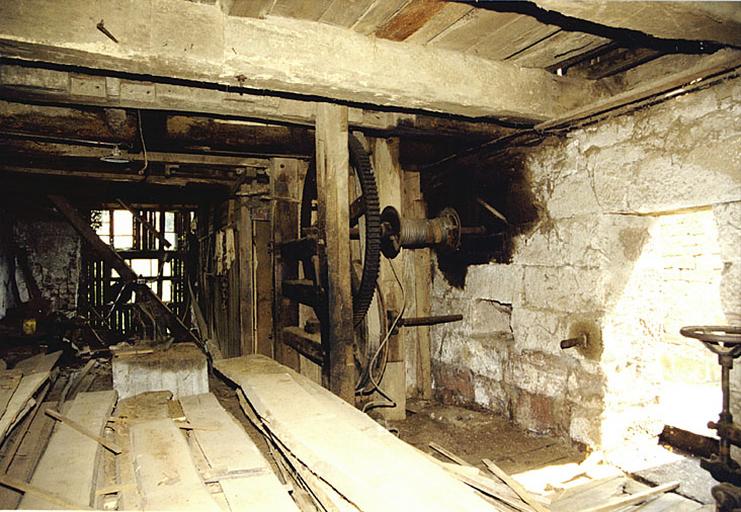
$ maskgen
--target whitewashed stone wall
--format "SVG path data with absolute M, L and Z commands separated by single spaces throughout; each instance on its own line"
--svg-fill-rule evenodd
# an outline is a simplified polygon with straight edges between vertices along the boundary
M 464 322 L 435 327 L 432 332 L 435 387 L 443 399 L 474 403 L 511 416 L 518 423 L 534 431 L 556 433 L 593 447 L 610 447 L 635 436 L 654 436 L 664 425 L 660 412 L 661 390 L 668 378 L 680 378 L 688 361 L 701 361 L 688 379 L 718 383 L 715 358 L 694 342 L 684 340 L 675 332 L 681 324 L 741 323 L 741 128 L 741 82 L 736 80 L 589 126 L 549 140 L 526 154 L 527 171 L 542 214 L 536 227 L 516 240 L 512 263 L 470 267 L 463 290 L 450 287 L 439 272 L 433 282 L 433 313 L 463 312 Z M 561 350 L 558 342 L 585 328 L 598 342 L 589 351 Z M 741 407 L 741 369 L 734 374 L 735 407 Z

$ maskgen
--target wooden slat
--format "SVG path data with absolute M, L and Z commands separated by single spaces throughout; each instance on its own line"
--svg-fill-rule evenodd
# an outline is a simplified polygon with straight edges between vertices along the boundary
M 244 430 L 236 421 L 219 403 L 213 394 L 208 393 L 179 399 L 189 423 L 196 425 L 208 425 L 207 429 L 194 429 L 193 434 L 213 472 L 222 474 L 237 473 L 244 471 L 257 470 L 253 476 L 239 477 L 219 480 L 228 504 L 233 511 L 298 511 L 297 507 L 272 471 L 268 462 Z
M 224 0 L 221 3 L 223 7 L 228 7 L 226 10 L 229 15 L 236 16 L 261 18 L 269 14 L 272 7 L 277 0 Z
M 330 4 L 317 21 L 338 26 L 351 27 L 365 14 L 376 0 L 332 0 Z
M 403 41 L 419 30 L 436 14 L 445 6 L 446 2 L 439 0 L 416 0 L 407 4 L 383 25 L 376 30 L 375 35 L 380 38 L 396 41 Z
M 15 365 L 14 369 L 19 370 L 25 375 L 36 373 L 50 372 L 60 357 L 62 353 L 60 350 L 49 354 L 39 354 L 23 360 L 19 362 Z
M 395 510 L 456 511 L 490 511 L 503 509 L 488 504 L 467 487 L 447 474 L 444 470 L 383 428 L 370 418 L 304 377 L 263 356 L 248 356 L 215 362 L 216 368 L 228 378 L 240 386 L 268 429 L 304 464 L 360 509 L 367 512 Z M 358 447 L 362 447 L 362 455 L 358 454 Z
M 142 510 L 183 510 L 220 512 L 221 510 L 204 485 L 195 467 L 186 439 L 171 419 L 161 419 L 136 423 L 130 427 L 131 444 L 138 486 L 142 496 Z
M 558 27 L 543 24 L 528 16 L 511 13 L 496 13 L 496 28 L 492 28 L 487 36 L 482 39 L 467 51 L 470 53 L 490 60 L 502 60 L 517 54 L 524 49 L 547 37 L 559 31 Z
M 333 0 L 277 0 L 269 14 L 277 16 L 315 21 L 319 20 L 322 15 L 329 7 Z
M 4 414 L 11 398 L 22 378 L 23 372 L 20 370 L 14 369 L 16 370 L 7 370 L 0 373 L 0 418 Z
M 391 18 L 405 6 L 411 0 L 374 0 L 371 6 L 357 22 L 351 27 L 356 31 L 365 34 L 372 34 L 382 25 Z
M 81 507 L 89 507 L 93 504 L 98 459 L 99 443 L 80 433 L 64 423 L 60 423 L 56 427 L 47 447 L 33 475 L 30 484 Z M 116 401 L 116 394 L 113 390 L 78 394 L 67 412 L 67 416 L 84 428 L 98 435 L 102 434 L 104 427 Z M 26 494 L 20 504 L 20 509 L 41 509 L 52 508 L 53 504 L 39 496 Z

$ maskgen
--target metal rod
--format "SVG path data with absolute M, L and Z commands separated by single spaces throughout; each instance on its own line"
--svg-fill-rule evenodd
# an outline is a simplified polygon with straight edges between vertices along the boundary
M 448 323 L 463 320 L 463 314 L 454 314 L 452 315 L 444 315 L 421 317 L 411 317 L 403 318 L 399 321 L 399 325 L 404 327 L 423 326 L 435 325 L 444 323 Z

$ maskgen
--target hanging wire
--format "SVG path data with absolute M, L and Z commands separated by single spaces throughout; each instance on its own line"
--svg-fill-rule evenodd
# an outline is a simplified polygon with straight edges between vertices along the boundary
M 138 129 L 143 152 L 144 160 L 143 166 L 138 172 L 139 175 L 144 175 L 148 167 L 148 157 L 143 132 L 142 125 L 141 110 L 137 109 L 138 125 Z M 144 179 L 146 180 L 146 175 Z
M 365 404 L 362 410 L 364 413 L 375 408 L 386 407 L 391 408 L 396 407 L 396 403 L 386 392 L 382 390 L 378 383 L 382 378 L 386 368 L 388 357 L 388 350 L 385 351 L 383 368 L 378 377 L 377 381 L 373 374 L 373 369 L 381 352 L 387 344 L 403 315 L 406 307 L 406 295 L 404 287 L 397 273 L 391 260 L 387 260 L 401 291 L 402 297 L 402 305 L 400 311 L 387 331 L 385 336 L 368 364 L 368 377 L 372 386 L 367 392 L 371 393 L 375 390 L 386 401 L 373 401 Z

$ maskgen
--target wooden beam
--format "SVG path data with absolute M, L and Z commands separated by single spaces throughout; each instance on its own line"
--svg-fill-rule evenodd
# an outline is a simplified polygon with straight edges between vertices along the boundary
M 40 67 L 27 63 L 23 66 L 8 64 L 0 65 L 0 97 L 10 101 L 60 105 L 77 105 L 147 110 L 167 110 L 192 114 L 211 114 L 235 120 L 276 122 L 314 128 L 316 102 L 255 94 L 242 90 L 215 90 L 193 85 L 175 85 L 132 76 L 126 79 L 111 75 L 107 76 Z M 351 107 L 348 110 L 348 121 L 351 128 L 400 135 L 499 136 L 504 128 L 492 123 L 445 116 L 377 111 Z M 168 132 L 176 139 L 188 137 L 189 126 L 176 126 L 182 122 L 171 123 L 168 118 Z M 189 117 L 190 124 L 199 127 L 198 117 Z
M 587 2 L 575 0 L 534 0 L 539 6 L 566 15 L 613 27 L 637 30 L 658 37 L 670 39 L 685 39 L 715 41 L 736 46 L 741 45 L 741 16 L 737 5 L 732 2 L 627 2 L 595 1 Z
M 295 327 L 287 327 L 283 329 L 284 341 L 302 355 L 318 365 L 323 365 L 324 361 L 324 352 L 322 348 L 321 337 L 319 334 L 308 333 L 301 327 L 293 326 Z
M 511 63 L 492 61 L 445 50 L 371 38 L 347 29 L 302 20 L 276 17 L 261 19 L 225 16 L 218 6 L 175 0 L 133 0 L 120 9 L 107 12 L 106 28 L 120 40 L 116 44 L 96 29 L 90 18 L 89 3 L 83 0 L 69 0 L 61 10 L 56 4 L 40 0 L 18 0 L 7 5 L 0 21 L 0 53 L 11 58 L 125 73 L 192 81 L 217 87 L 262 90 L 364 104 L 443 112 L 471 117 L 489 116 L 511 119 L 541 120 L 551 118 L 594 97 L 592 85 L 584 81 L 558 77 L 542 70 L 521 68 Z M 149 95 L 141 91 L 144 100 Z
M 323 319 L 323 341 L 327 363 L 323 369 L 329 380 L 329 389 L 348 402 L 354 403 L 355 374 L 352 349 L 353 337 L 353 301 L 352 297 L 349 225 L 349 161 L 347 111 L 346 107 L 322 103 L 317 109 L 316 142 L 317 153 L 316 158 L 318 202 L 318 215 L 320 231 L 325 237 L 324 243 L 327 283 L 327 303 L 328 318 Z

